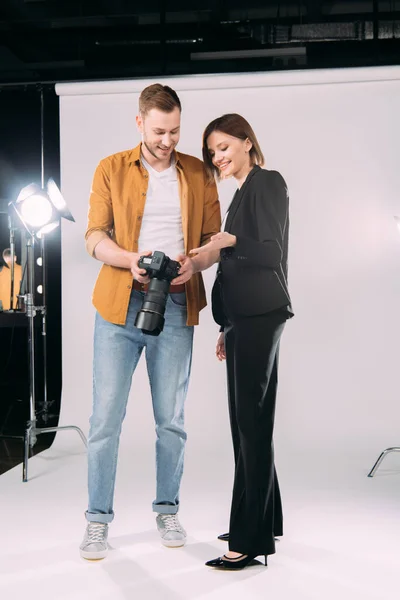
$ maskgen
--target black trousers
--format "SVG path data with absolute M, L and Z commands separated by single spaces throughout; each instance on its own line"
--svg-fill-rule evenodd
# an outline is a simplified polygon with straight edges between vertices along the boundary
M 282 535 L 282 506 L 278 481 L 274 464 L 273 433 L 276 401 L 279 343 L 287 316 L 284 311 L 275 311 L 261 316 L 246 317 L 230 323 L 225 329 L 225 341 L 230 419 L 235 459 L 235 472 L 229 530 L 229 549 L 240 553 L 260 555 L 275 553 L 274 535 Z

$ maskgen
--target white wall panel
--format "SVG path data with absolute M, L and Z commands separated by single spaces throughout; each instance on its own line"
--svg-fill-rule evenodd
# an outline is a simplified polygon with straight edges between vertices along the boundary
M 361 449 L 371 452 L 371 460 L 380 447 L 400 442 L 400 404 L 398 385 L 400 334 L 400 238 L 392 216 L 400 211 L 400 170 L 398 164 L 400 132 L 400 67 L 381 68 L 185 77 L 164 80 L 178 91 L 183 105 L 180 150 L 201 157 L 201 133 L 210 120 L 226 112 L 238 112 L 250 121 L 261 143 L 269 168 L 282 172 L 290 191 L 291 222 L 289 281 L 296 317 L 288 323 L 282 342 L 276 438 L 280 456 L 289 458 L 293 451 L 346 448 L 350 453 Z M 91 304 L 91 293 L 100 265 L 85 253 L 83 237 L 85 231 L 89 191 L 95 166 L 102 157 L 134 146 L 140 141 L 135 124 L 138 93 L 153 80 L 60 84 L 62 190 L 77 223 L 63 223 L 63 391 L 61 424 L 77 424 L 87 431 L 91 405 L 91 371 L 94 310 Z M 193 372 L 187 405 L 188 461 L 202 461 L 205 452 L 221 453 L 221 468 L 231 464 L 224 367 L 213 357 L 217 329 L 207 308 L 201 313 L 201 323 L 196 332 Z M 134 378 L 122 440 L 141 453 L 142 460 L 151 460 L 154 438 L 149 389 L 144 364 L 140 364 Z M 220 185 L 221 202 L 225 209 L 234 190 L 234 180 Z M 214 276 L 211 269 L 205 276 L 208 293 Z

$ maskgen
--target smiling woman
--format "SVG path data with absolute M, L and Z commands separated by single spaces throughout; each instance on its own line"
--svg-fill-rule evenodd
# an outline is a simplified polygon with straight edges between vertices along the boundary
M 232 113 L 224 115 L 212 121 L 207 127 L 203 135 L 203 159 L 212 180 L 215 176 L 219 179 L 225 179 L 231 176 L 236 178 L 240 187 L 246 177 L 249 165 L 264 166 L 264 157 L 256 136 L 251 126 L 241 115 Z
M 203 157 L 210 179 L 233 176 L 238 186 L 230 207 L 224 231 L 213 236 L 208 244 L 193 251 L 199 253 L 220 250 L 220 263 L 212 294 L 214 318 L 221 327 L 216 349 L 217 359 L 227 361 L 228 388 L 231 428 L 235 460 L 235 476 L 231 510 L 230 531 L 224 537 L 229 539 L 229 553 L 205 563 L 211 567 L 230 570 L 244 568 L 258 555 L 266 555 L 275 553 L 274 537 L 282 534 L 282 510 L 279 486 L 275 470 L 272 440 L 276 399 L 279 344 L 286 320 L 293 316 L 287 285 L 288 217 L 288 196 L 285 182 L 279 173 L 262 169 L 264 158 L 256 137 L 249 123 L 238 114 L 227 114 L 213 121 L 206 127 L 203 137 Z

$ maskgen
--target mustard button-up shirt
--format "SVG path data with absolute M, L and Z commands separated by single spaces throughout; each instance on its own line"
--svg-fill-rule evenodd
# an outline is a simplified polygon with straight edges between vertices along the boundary
M 148 185 L 148 173 L 140 161 L 140 144 L 136 148 L 109 156 L 100 162 L 95 172 L 90 196 L 89 207 L 88 226 L 85 235 L 87 251 L 93 256 L 97 244 L 107 236 L 114 240 L 123 249 L 134 252 L 138 252 L 138 244 Z M 206 244 L 213 235 L 220 231 L 221 221 L 220 208 L 216 185 L 207 183 L 203 162 L 194 157 L 176 152 L 175 157 L 179 186 L 185 254 L 191 249 Z M 116 324 L 125 324 L 132 287 L 133 276 L 129 269 L 124 269 L 103 264 L 97 279 L 93 294 L 93 304 L 101 316 L 106 320 Z M 199 321 L 199 313 L 206 305 L 205 290 L 201 273 L 196 273 L 186 284 L 187 306 L 187 325 L 197 325 Z M 157 244 L 155 239 L 155 246 L 151 250 L 157 250 Z

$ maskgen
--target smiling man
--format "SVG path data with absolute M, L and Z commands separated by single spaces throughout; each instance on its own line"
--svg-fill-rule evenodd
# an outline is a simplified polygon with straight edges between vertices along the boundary
M 190 374 L 194 326 L 198 324 L 200 311 L 206 304 L 204 287 L 200 271 L 209 265 L 200 256 L 192 259 L 187 256 L 190 249 L 206 244 L 220 229 L 220 210 L 215 183 L 208 184 L 202 160 L 175 151 L 180 135 L 181 104 L 176 92 L 167 86 L 155 84 L 146 88 L 140 95 L 137 125 L 143 140 L 135 149 L 115 154 L 102 160 L 96 170 L 90 197 L 88 226 L 85 237 L 87 250 L 95 258 L 103 263 L 93 292 L 93 303 L 96 309 L 93 374 L 93 405 L 88 442 L 88 473 L 89 503 L 86 517 L 88 522 L 84 539 L 80 547 L 81 557 L 88 559 L 101 559 L 107 555 L 108 525 L 114 518 L 113 503 L 119 440 L 133 374 L 144 349 L 145 351 L 156 429 L 156 497 L 153 503 L 157 526 L 163 544 L 169 547 L 184 546 L 187 534 L 178 520 L 179 492 L 182 474 L 186 433 L 184 427 L 184 405 Z M 178 277 L 172 281 L 166 305 L 164 329 L 158 337 L 146 335 L 134 325 L 136 316 L 142 305 L 149 279 L 137 263 L 141 255 L 161 251 L 181 264 Z

